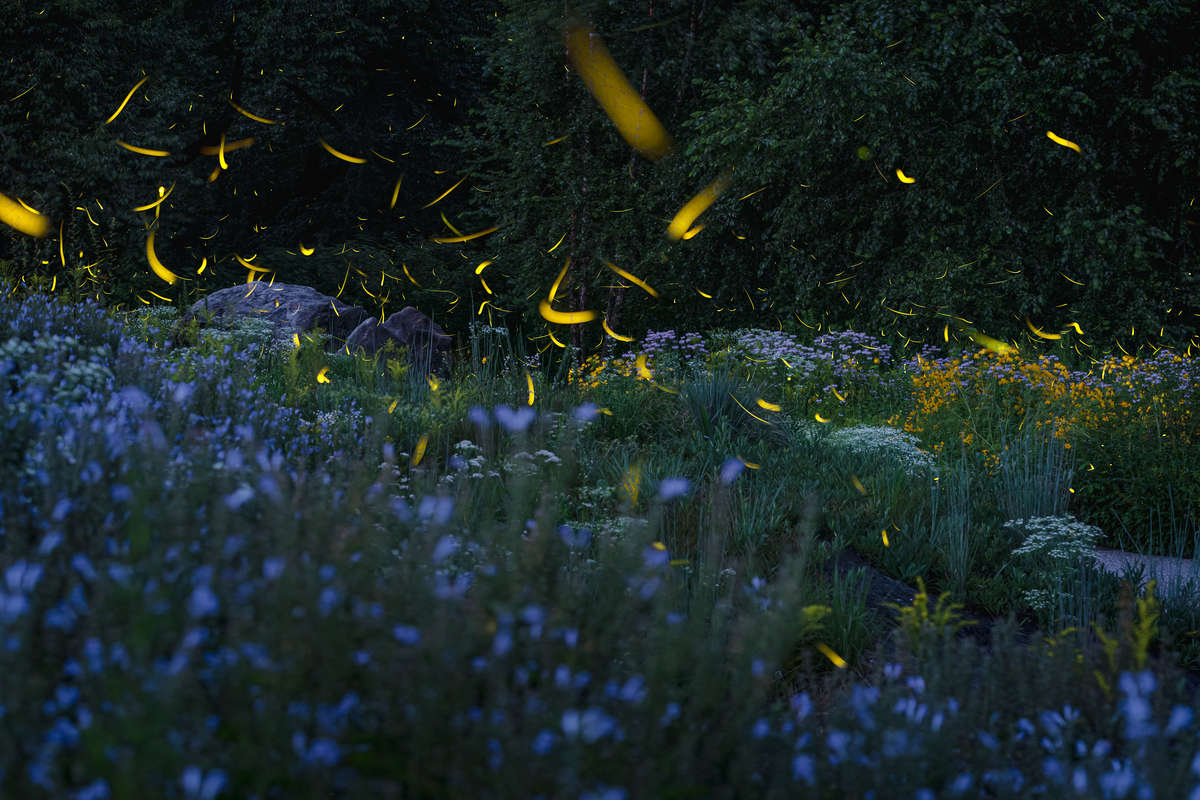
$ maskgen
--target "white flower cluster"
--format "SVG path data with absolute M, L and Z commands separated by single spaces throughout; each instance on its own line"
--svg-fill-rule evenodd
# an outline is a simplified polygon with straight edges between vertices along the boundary
M 1103 533 L 1099 528 L 1080 522 L 1070 515 L 1053 517 L 1040 517 L 1007 521 L 1001 527 L 1026 534 L 1023 543 L 1013 551 L 1013 556 L 1022 557 L 1037 585 L 1023 592 L 1024 600 L 1035 610 L 1044 611 L 1052 609 L 1057 598 L 1056 594 L 1048 588 L 1055 584 L 1064 571 L 1074 566 L 1079 560 L 1094 553 L 1096 542 Z
M 920 448 L 917 438 L 911 434 L 888 426 L 878 426 L 858 425 L 835 431 L 829 435 L 828 441 L 836 446 L 858 455 L 875 456 L 886 456 L 899 462 L 908 474 L 917 474 L 934 467 L 934 456 Z
M 1044 558 L 1071 560 L 1094 553 L 1096 543 L 1103 533 L 1099 528 L 1080 522 L 1070 515 L 1053 517 L 1041 517 L 1006 521 L 1002 527 L 1017 531 L 1022 531 L 1026 534 L 1023 543 L 1013 551 L 1013 556 L 1028 555 Z

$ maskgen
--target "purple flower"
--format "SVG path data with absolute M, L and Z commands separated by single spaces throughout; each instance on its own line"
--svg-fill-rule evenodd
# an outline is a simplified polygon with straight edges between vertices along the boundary
M 740 458 L 734 457 L 730 457 L 724 461 L 720 469 L 719 476 L 721 483 L 727 485 L 732 483 L 745 469 L 745 464 Z
M 689 479 L 679 477 L 664 479 L 661 483 L 659 489 L 659 498 L 664 502 L 668 502 L 674 499 L 685 496 L 690 492 L 691 486 Z
M 413 626 L 403 625 L 396 625 L 393 630 L 394 637 L 403 644 L 410 645 L 414 645 L 418 644 L 421 638 L 421 634 L 419 630 Z
M 576 408 L 572 413 L 573 418 L 577 421 L 582 422 L 589 422 L 595 418 L 599 413 L 599 407 L 593 402 L 588 401 Z
M 515 411 L 506 405 L 500 405 L 493 410 L 497 420 L 508 432 L 524 432 L 534 420 L 536 413 L 532 407 L 522 406 Z
M 189 766 L 184 771 L 180 781 L 186 796 L 198 800 L 211 800 L 216 797 L 225 786 L 227 779 L 225 772 L 218 769 L 210 770 L 206 776 L 199 767 Z
M 191 617 L 200 617 L 216 613 L 219 608 L 219 599 L 208 585 L 199 585 L 193 591 L 188 601 L 188 611 Z

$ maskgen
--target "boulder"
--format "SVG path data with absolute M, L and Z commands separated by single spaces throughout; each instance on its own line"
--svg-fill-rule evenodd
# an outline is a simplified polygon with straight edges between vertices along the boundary
M 372 317 L 363 320 L 347 337 L 346 345 L 352 354 L 360 349 L 369 354 L 374 354 L 389 341 L 394 341 L 398 346 L 407 348 L 411 360 L 424 371 L 448 376 L 450 371 L 452 338 L 426 315 L 414 307 L 408 306 L 390 315 L 384 323 L 380 324 Z
M 194 303 L 183 316 L 183 324 L 195 318 L 204 323 L 209 312 L 216 324 L 227 324 L 231 317 L 248 316 L 269 321 L 277 328 L 280 338 L 290 340 L 293 334 L 310 332 L 319 328 L 333 336 L 326 348 L 330 353 L 345 348 L 352 354 L 361 350 L 371 357 L 389 341 L 406 348 L 414 364 L 425 371 L 448 375 L 451 364 L 452 338 L 426 315 L 411 306 L 394 313 L 382 325 L 363 308 L 349 305 L 307 286 L 279 283 L 254 282 L 221 289 Z
M 363 308 L 348 305 L 306 286 L 277 283 L 270 285 L 261 281 L 222 289 L 210 294 L 193 304 L 183 317 L 184 324 L 194 318 L 204 322 L 208 311 L 212 313 L 214 322 L 226 322 L 229 316 L 251 316 L 270 321 L 289 339 L 293 333 L 311 332 L 319 327 L 342 342 L 362 320 L 370 316 Z

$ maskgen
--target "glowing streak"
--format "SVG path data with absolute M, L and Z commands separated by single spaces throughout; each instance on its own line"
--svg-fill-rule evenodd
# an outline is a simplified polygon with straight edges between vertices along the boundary
M 746 413 L 764 424 L 771 425 L 774 424 L 756 415 L 747 408 L 731 393 L 728 394 L 741 409 Z
M 1085 286 L 1085 284 L 1081 282 L 1075 280 L 1066 275 L 1060 271 L 1059 274 L 1061 275 L 1070 282 L 1076 285 Z
M 576 24 L 568 27 L 566 33 L 566 44 L 569 57 L 593 95 L 627 142 L 646 158 L 656 161 L 666 155 L 674 145 L 668 133 L 631 85 L 615 63 L 600 39 L 591 29 L 583 25 Z
M 322 138 L 318 137 L 318 141 L 325 150 L 337 158 L 348 163 L 355 164 L 361 164 L 366 163 L 366 159 L 361 157 L 351 156 L 336 149 L 331 146 Z
M 1069 327 L 1073 327 L 1079 335 L 1084 335 L 1082 330 L 1077 322 L 1071 322 L 1066 324 Z
M 221 135 L 218 146 L 218 165 L 224 170 L 228 170 L 228 164 L 225 158 L 225 141 L 226 135 L 223 131 Z
M 154 157 L 165 157 L 170 155 L 169 151 L 150 149 L 132 145 L 118 139 L 116 144 L 131 152 Z
M 1015 352 L 1017 348 L 1009 344 L 987 336 L 976 331 L 969 331 L 968 334 L 972 339 L 986 348 L 1000 354 Z
M 707 299 L 712 299 L 713 296 L 702 291 L 697 288 L 696 290 L 698 294 Z
M 739 198 L 739 201 L 744 200 L 755 195 L 763 191 L 768 187 L 765 185 Z
M 65 258 L 64 235 L 64 231 L 65 219 L 60 221 L 60 227 L 58 240 L 60 256 L 60 260 L 64 269 L 66 268 Z
M 562 269 L 551 286 L 548 297 L 548 302 L 553 302 L 556 297 L 558 290 L 570 264 L 570 258 L 568 257 Z
M 393 413 L 398 404 L 399 400 L 395 398 L 389 406 L 388 411 L 389 415 Z
M 551 253 L 560 246 L 560 245 L 565 238 L 566 234 L 565 232 L 556 243 L 550 249 L 545 252 Z
M 659 293 L 639 278 L 607 261 L 604 261 L 605 265 L 611 269 L 623 278 L 633 283 L 655 298 L 659 297 Z
M 490 260 L 485 260 L 478 265 L 475 270 L 475 275 L 480 275 L 485 268 L 493 262 Z
M 484 279 L 481 276 L 480 279 L 481 283 L 486 292 L 490 295 L 494 293 L 490 288 Z
M 157 231 L 151 231 L 147 239 L 146 246 L 146 254 L 150 267 L 157 276 L 169 284 L 173 284 L 180 278 L 164 266 L 157 256 L 154 246 L 154 241 Z
M 667 233 L 668 237 L 676 241 L 680 239 L 699 215 L 705 211 L 730 184 L 730 173 L 727 171 L 711 183 L 687 203 L 674 217 L 669 225 Z
M 975 198 L 976 200 L 979 199 L 986 194 L 1000 182 L 1003 178 L 1000 178 L 988 187 Z
M 758 406 L 766 410 L 776 412 L 781 411 L 781 406 L 777 404 L 769 402 L 762 398 L 757 398 L 756 402 Z
M 229 102 L 234 109 L 248 118 L 259 123 L 269 125 L 279 124 L 276 121 L 267 119 L 254 114 L 246 110 L 231 100 Z
M 232 152 L 252 145 L 256 141 L 251 137 L 230 142 L 228 141 L 224 143 L 223 148 L 225 153 Z M 215 146 L 207 145 L 199 147 L 199 152 L 203 155 L 219 155 L 221 149 L 221 145 Z
M 38 237 L 43 237 L 47 235 L 51 226 L 50 220 L 38 212 L 30 210 L 23 202 L 15 202 L 3 194 L 0 194 L 0 220 L 11 227 L 28 235 Z
M 428 444 L 428 435 L 422 434 L 418 441 L 412 457 L 412 466 L 418 466 L 423 458 Z
M 829 423 L 831 420 L 824 418 L 817 412 L 814 416 L 816 420 L 821 423 Z
M 89 210 L 85 207 L 75 207 L 76 210 L 84 211 L 89 220 L 94 226 L 98 226 L 98 224 L 92 217 Z
M 1051 131 L 1046 132 L 1047 137 L 1056 143 L 1062 146 L 1067 147 L 1081 153 L 1081 149 L 1076 143 L 1058 136 Z
M 423 114 L 417 121 L 410 126 L 405 129 L 407 130 L 411 130 L 418 126 L 422 121 L 426 118 L 427 114 Z
M 463 234 L 452 225 L 447 218 L 443 211 L 440 215 L 442 220 L 449 229 L 457 236 L 462 236 Z
M 443 199 L 467 179 L 464 177 L 432 201 L 421 208 L 427 208 L 435 204 Z
M 915 179 L 907 176 L 898 168 L 896 172 L 898 179 L 903 183 L 910 184 L 915 182 Z
M 570 136 L 568 134 L 548 141 L 543 143 L 543 146 L 548 146 L 559 143 L 563 141 Z
M 890 547 L 890 544 L 888 538 L 886 529 L 882 529 L 881 533 L 882 541 L 885 547 Z
M 306 256 L 310 256 L 315 252 L 315 248 L 311 247 L 307 247 L 300 241 L 299 246 L 300 253 Z
M 1026 316 L 1025 321 L 1030 330 L 1037 336 L 1043 339 L 1052 340 L 1057 340 L 1062 338 L 1061 334 L 1049 334 L 1035 327 Z
M 123 110 L 136 91 L 147 81 L 149 76 L 146 76 L 139 81 L 129 92 L 119 106 L 105 122 L 106 125 L 112 122 Z
M 943 333 L 944 341 L 949 342 L 948 323 L 946 323 L 944 327 Z
M 827 657 L 837 668 L 842 669 L 847 668 L 847 662 L 825 644 L 818 641 L 815 645 L 819 651 Z
M 271 272 L 270 269 L 261 267 L 251 263 L 239 255 L 235 255 L 235 259 L 245 267 L 254 272 L 264 273 Z
M 1043 209 L 1048 215 L 1053 216 L 1053 212 L 1050 211 L 1045 207 L 1043 205 Z
M 527 370 L 525 374 L 528 390 L 527 405 L 533 406 L 536 399 L 534 383 L 530 374 Z
M 695 236 L 705 228 L 707 224 L 701 224 L 691 228 L 683 234 L 682 239 L 685 240 L 689 240 Z
M 547 328 L 548 335 L 552 343 L 561 348 L 565 349 L 566 345 L 558 341 L 554 336 L 552 332 Z
M 218 165 L 209 175 L 207 179 L 207 182 L 211 183 L 216 181 L 219 177 L 222 171 Z
M 831 391 L 840 402 L 846 402 L 845 397 L 838 392 L 836 388 L 831 387 Z
M 618 341 L 627 342 L 633 342 L 634 337 L 626 335 L 621 335 L 614 332 L 608 324 L 606 319 L 602 319 L 602 326 L 606 334 Z
M 402 264 L 402 268 L 405 274 L 411 282 L 419 288 L 422 286 L 413 278 L 406 265 L 407 264 Z
M 436 243 L 454 243 L 467 241 L 482 237 L 498 230 L 498 225 L 493 227 L 469 234 L 452 237 L 432 237 L 430 240 Z
M 867 495 L 868 491 L 857 476 L 852 475 L 851 477 L 853 485 L 860 494 Z
M 25 90 L 17 95 L 11 98 L 9 102 L 13 102 L 26 94 L 32 90 L 37 84 L 35 80 L 35 83 Z
M 639 379 L 649 380 L 653 380 L 653 375 L 647 365 L 647 357 L 645 353 L 640 353 L 635 360 L 635 367 Z
M 168 298 L 162 296 L 151 290 L 146 290 L 151 294 L 157 298 L 166 302 L 172 302 L 172 300 Z
M 207 259 L 208 258 L 204 257 L 200 266 L 197 271 L 197 274 L 203 274 L 204 271 L 207 265 Z
M 402 180 L 402 175 L 396 182 L 391 196 L 389 208 L 394 208 L 398 198 L 398 194 L 399 190 Z
M 135 207 L 133 210 L 138 212 L 151 210 L 157 207 L 169 197 L 175 187 L 175 183 L 172 183 L 172 186 L 160 197 L 157 200 L 143 206 Z
M 599 316 L 598 312 L 591 310 L 587 310 L 575 312 L 562 312 L 554 310 L 546 300 L 541 300 L 539 304 L 539 313 L 547 321 L 559 324 L 576 324 L 585 323 L 594 320 Z

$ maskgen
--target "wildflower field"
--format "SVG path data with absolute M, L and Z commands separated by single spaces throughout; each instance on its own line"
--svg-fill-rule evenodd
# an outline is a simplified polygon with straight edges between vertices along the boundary
M 0 286 L 0 794 L 12 797 L 687 797 L 1200 797 L 1200 723 L 1195 714 L 1200 656 L 1200 583 L 1169 593 L 1097 570 L 1087 554 L 1096 545 L 1193 558 L 1200 533 L 1196 383 L 1190 352 L 1074 364 L 1067 347 L 1040 355 L 978 351 L 902 353 L 863 333 L 840 330 L 807 338 L 771 331 L 650 332 L 637 348 L 539 359 L 503 328 L 472 328 L 448 380 L 429 379 L 392 355 L 376 361 L 324 352 L 320 337 L 279 341 L 261 324 L 224 331 L 181 327 L 170 307 L 120 313 Z M 918 592 L 911 605 L 874 603 L 865 570 L 833 570 L 830 560 L 847 551 Z

